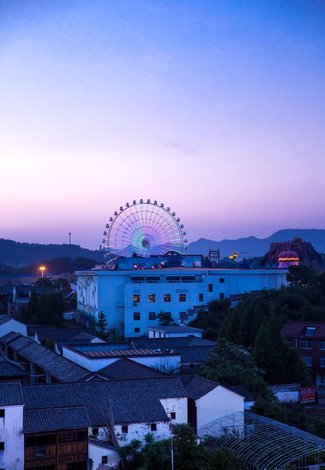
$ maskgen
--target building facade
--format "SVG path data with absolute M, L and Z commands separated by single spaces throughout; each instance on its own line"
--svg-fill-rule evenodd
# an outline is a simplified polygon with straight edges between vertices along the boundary
M 199 310 L 205 308 L 210 301 L 224 299 L 234 295 L 243 294 L 247 292 L 273 289 L 277 289 L 286 284 L 286 271 L 267 269 L 246 270 L 242 269 L 169 268 L 162 269 L 118 270 L 97 269 L 89 271 L 77 272 L 77 285 L 78 311 L 84 315 L 96 318 L 101 311 L 105 314 L 110 328 L 115 328 L 117 334 L 127 337 L 134 337 L 141 336 L 147 333 L 147 329 L 158 325 L 157 315 L 162 312 L 170 313 L 175 323 L 186 323 L 194 318 Z

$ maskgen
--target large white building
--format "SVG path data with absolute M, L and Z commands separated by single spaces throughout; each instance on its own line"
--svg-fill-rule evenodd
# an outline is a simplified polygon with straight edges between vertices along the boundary
M 219 300 L 247 292 L 271 289 L 277 289 L 286 284 L 286 271 L 269 269 L 247 269 L 179 268 L 169 268 L 134 270 L 110 270 L 102 268 L 88 271 L 77 272 L 77 285 L 78 311 L 82 314 L 96 318 L 101 311 L 105 314 L 110 328 L 115 328 L 117 333 L 126 337 L 140 336 L 146 334 L 148 328 L 158 324 L 157 315 L 161 312 L 169 312 L 176 323 L 187 322 L 195 318 L 196 313 L 210 301 Z

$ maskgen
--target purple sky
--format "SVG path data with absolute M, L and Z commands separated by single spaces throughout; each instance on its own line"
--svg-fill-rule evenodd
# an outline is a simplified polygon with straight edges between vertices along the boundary
M 98 246 L 104 226 L 113 212 L 128 201 L 149 197 L 170 206 L 184 222 L 190 241 L 203 237 L 218 239 L 253 235 L 264 237 L 281 228 L 325 228 L 324 180 L 325 168 L 325 2 L 318 0 L 255 0 L 145 0 L 68 0 L 41 2 L 37 0 L 2 0 L 0 4 L 0 238 L 42 242 L 66 242 L 71 230 L 73 242 L 92 247 Z

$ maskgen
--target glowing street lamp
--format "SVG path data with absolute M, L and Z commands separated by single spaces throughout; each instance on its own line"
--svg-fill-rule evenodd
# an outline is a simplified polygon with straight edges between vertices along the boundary
M 43 265 L 39 267 L 39 269 L 41 272 L 41 276 L 43 279 L 44 275 L 45 270 L 46 272 L 46 267 Z

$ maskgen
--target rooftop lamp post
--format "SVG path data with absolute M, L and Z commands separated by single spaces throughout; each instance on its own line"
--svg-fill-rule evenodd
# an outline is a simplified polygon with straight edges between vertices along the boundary
M 43 279 L 44 275 L 45 270 L 46 272 L 46 267 L 42 265 L 42 266 L 39 267 L 39 269 L 41 272 L 41 276 Z

